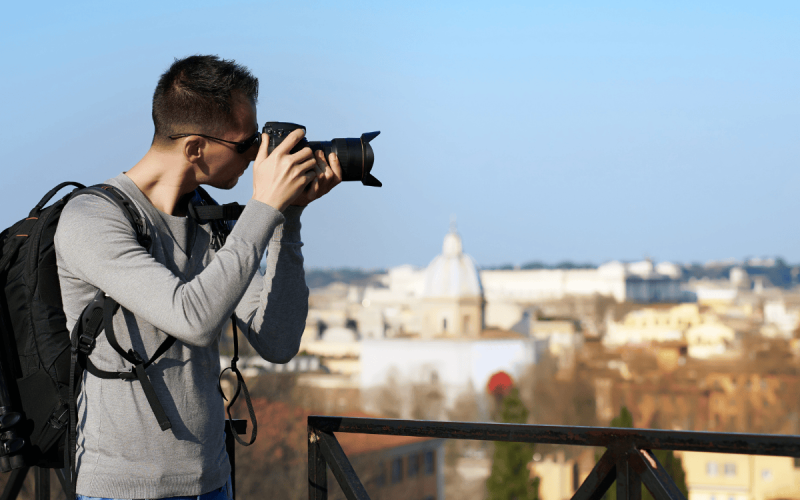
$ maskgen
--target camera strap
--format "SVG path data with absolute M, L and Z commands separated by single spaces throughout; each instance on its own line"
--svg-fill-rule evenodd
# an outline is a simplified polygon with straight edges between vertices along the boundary
M 222 395 L 223 399 L 227 400 L 221 386 L 222 378 L 226 371 L 229 370 L 235 375 L 237 382 L 236 388 L 226 408 L 229 422 L 233 430 L 233 420 L 231 414 L 231 408 L 237 399 L 241 391 L 244 395 L 245 401 L 252 425 L 252 430 L 249 442 L 246 442 L 240 438 L 236 432 L 232 432 L 234 437 L 242 446 L 249 446 L 253 444 L 257 435 L 257 422 L 254 410 L 249 393 L 241 373 L 237 366 L 238 356 L 238 331 L 236 314 L 231 316 L 232 324 L 232 332 L 234 347 L 234 353 L 232 358 L 230 367 L 226 367 L 221 373 L 219 379 L 219 390 Z
M 192 205 L 194 212 L 194 214 L 197 219 L 209 221 L 216 220 L 237 220 L 240 216 L 244 209 L 244 206 L 234 202 L 222 205 Z

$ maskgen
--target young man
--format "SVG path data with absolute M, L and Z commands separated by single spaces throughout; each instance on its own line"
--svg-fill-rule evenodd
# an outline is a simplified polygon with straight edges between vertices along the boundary
M 73 198 L 63 212 L 55 239 L 63 302 L 70 329 L 99 289 L 122 305 L 112 320 L 116 337 L 125 351 L 132 348 L 149 358 L 169 334 L 178 341 L 146 371 L 172 426 L 162 431 L 138 381 L 103 379 L 84 373 L 78 407 L 77 493 L 81 498 L 152 499 L 203 495 L 204 499 L 226 498 L 230 469 L 224 443 L 224 407 L 217 385 L 220 368 L 218 342 L 234 311 L 241 330 L 258 353 L 271 362 L 288 362 L 297 352 L 307 313 L 308 290 L 305 284 L 300 235 L 300 217 L 303 207 L 341 182 L 341 170 L 336 157 L 314 156 L 309 147 L 290 155 L 291 148 L 303 137 L 302 129 L 294 132 L 267 157 L 267 139 L 259 134 L 255 107 L 259 82 L 243 66 L 211 56 L 194 56 L 176 61 L 160 79 L 153 98 L 154 140 L 146 155 L 128 171 L 106 181 L 127 194 L 147 222 L 153 240 L 149 253 L 137 240 L 135 231 L 118 206 L 90 194 Z M 187 216 L 190 196 L 200 184 L 230 190 L 253 161 L 253 195 L 221 249 L 213 250 L 211 227 Z M 132 367 L 100 336 L 90 358 L 96 367 L 106 371 L 127 371 Z M 257 269 L 266 251 L 267 267 L 263 277 Z

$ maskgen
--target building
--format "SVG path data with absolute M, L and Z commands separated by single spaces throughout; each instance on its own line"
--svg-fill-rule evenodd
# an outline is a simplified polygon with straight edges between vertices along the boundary
M 789 457 L 777 457 L 750 455 L 740 455 L 684 451 L 680 453 L 686 477 L 686 482 L 689 492 L 688 500 L 771 500 L 775 499 L 792 500 L 800 499 L 800 460 Z
M 634 310 L 626 314 L 620 323 L 608 318 L 603 344 L 608 347 L 618 347 L 626 345 L 640 345 L 665 343 L 684 344 L 688 347 L 688 356 L 696 358 L 708 358 L 714 356 L 721 356 L 735 347 L 736 333 L 733 328 L 724 324 L 716 313 L 706 311 L 702 312 L 697 304 L 681 304 L 676 306 L 656 308 L 650 307 Z
M 338 433 L 336 436 L 361 481 L 371 498 L 378 500 L 412 499 L 427 500 L 444 500 L 444 440 L 404 436 L 370 435 L 346 433 Z M 345 497 L 332 473 L 328 470 L 328 497 L 332 500 L 344 500 Z M 369 416 L 364 414 L 351 414 L 350 416 Z
M 674 266 L 664 262 L 655 267 L 651 260 L 626 264 L 614 260 L 595 269 L 482 270 L 481 275 L 486 301 L 486 324 L 502 328 L 508 328 L 518 321 L 523 311 L 528 305 L 571 297 L 590 297 L 596 295 L 610 297 L 618 302 L 657 303 L 661 302 L 674 303 L 684 301 L 687 297 L 680 285 L 679 275 Z
M 362 340 L 360 386 L 363 394 L 374 394 L 368 398 L 363 398 L 366 410 L 386 413 L 388 408 L 379 406 L 387 402 L 379 396 L 384 390 L 395 398 L 400 418 L 444 418 L 444 411 L 453 406 L 461 394 L 482 394 L 491 376 L 501 370 L 515 377 L 522 375 L 527 367 L 537 361 L 536 341 L 517 335 L 510 335 L 505 338 L 457 339 L 408 339 Z M 427 398 L 419 402 L 420 397 Z

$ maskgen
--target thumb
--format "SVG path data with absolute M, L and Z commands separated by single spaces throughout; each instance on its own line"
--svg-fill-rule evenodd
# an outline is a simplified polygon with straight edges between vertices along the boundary
M 262 132 L 262 138 L 260 146 L 254 163 L 258 163 L 262 161 L 267 158 L 268 154 L 267 153 L 269 142 L 270 137 L 266 134 Z

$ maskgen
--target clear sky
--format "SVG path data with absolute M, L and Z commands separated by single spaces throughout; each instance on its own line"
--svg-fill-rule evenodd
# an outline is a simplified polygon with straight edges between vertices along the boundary
M 800 198 L 800 2 L 660 2 L 641 0 L 633 2 L 244 2 L 9 2 L 0 18 L 0 43 L 4 56 L 0 81 L 0 135 L 4 151 L 0 181 L 0 229 L 23 217 L 48 188 L 65 179 L 95 184 L 130 168 L 147 151 L 152 134 L 150 99 L 158 77 L 176 57 L 209 52 L 247 65 L 261 81 L 258 119 L 304 123 L 312 140 L 352 137 L 377 129 L 375 174 L 385 185 L 378 190 L 347 182 L 302 215 L 307 267 L 384 267 L 408 263 L 425 266 L 437 253 L 454 214 L 467 251 L 482 265 L 511 263 L 653 258 L 686 262 L 774 255 L 800 262 Z M 220 202 L 247 201 L 253 192 L 250 169 L 234 190 L 211 192 Z

